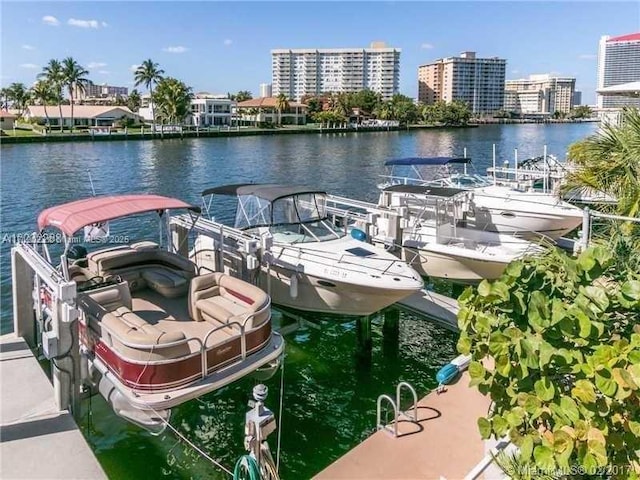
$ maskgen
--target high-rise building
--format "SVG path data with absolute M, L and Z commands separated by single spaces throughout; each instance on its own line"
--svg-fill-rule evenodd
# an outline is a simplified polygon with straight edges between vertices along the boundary
M 273 96 L 282 93 L 298 102 L 304 95 L 318 95 L 331 92 L 352 92 L 369 89 L 381 94 L 384 99 L 390 99 L 399 89 L 400 59 L 401 49 L 388 47 L 383 42 L 373 42 L 369 48 L 319 49 L 272 49 L 272 66 Z
M 123 87 L 113 86 L 105 84 L 95 84 L 90 81 L 84 85 L 84 90 L 77 88 L 75 92 L 74 97 L 79 100 L 82 100 L 94 98 L 105 98 L 109 97 L 114 98 L 118 96 L 122 96 L 126 97 L 128 94 L 128 87 Z
M 573 100 L 573 105 L 574 107 L 582 105 L 582 92 L 580 91 L 574 91 Z
M 418 100 L 428 104 L 441 100 L 448 102 L 456 100 L 466 102 L 475 114 L 481 114 L 492 113 L 502 109 L 504 104 L 504 95 L 506 60 L 498 58 L 476 58 L 475 52 L 464 52 L 458 57 L 452 57 L 442 58 L 418 68 L 418 79 L 419 85 Z
M 631 34 L 614 37 L 606 36 L 601 37 L 599 44 L 598 59 L 598 90 L 607 87 L 633 82 L 640 81 L 640 32 Z M 597 93 L 597 107 L 602 108 L 613 108 L 625 106 L 635 106 L 640 107 L 640 99 L 621 96 L 605 96 Z
M 271 97 L 273 96 L 272 91 L 272 84 L 268 83 L 262 83 L 260 84 L 259 93 L 259 97 L 264 98 Z
M 556 112 L 569 113 L 574 105 L 575 84 L 576 79 L 572 77 L 558 77 L 547 74 L 530 75 L 528 79 L 509 80 L 505 81 L 505 110 L 522 114 L 552 114 Z

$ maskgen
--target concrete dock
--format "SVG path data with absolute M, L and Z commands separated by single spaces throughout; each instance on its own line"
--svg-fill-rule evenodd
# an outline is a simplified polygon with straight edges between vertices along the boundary
M 58 410 L 55 403 L 53 387 L 25 342 L 12 334 L 0 336 L 0 479 L 106 479 L 107 477 L 69 412 Z
M 477 419 L 487 414 L 491 400 L 480 394 L 477 389 L 468 387 L 469 378 L 467 373 L 463 373 L 455 384 L 449 385 L 444 393 L 439 394 L 434 391 L 418 402 L 418 424 L 402 420 L 399 424 L 399 436 L 395 438 L 384 430 L 378 431 L 314 477 L 319 480 L 342 479 L 411 480 L 415 479 L 458 480 L 464 479 L 487 454 L 487 443 L 481 439 L 477 426 Z M 485 479 L 502 478 L 492 476 L 485 472 Z
M 457 315 L 459 307 L 456 299 L 425 289 L 422 290 L 398 302 L 398 305 L 422 315 L 424 315 L 450 329 L 458 331 Z

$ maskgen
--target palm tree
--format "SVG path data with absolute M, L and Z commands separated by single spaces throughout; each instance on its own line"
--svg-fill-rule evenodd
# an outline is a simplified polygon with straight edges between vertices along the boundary
M 577 188 L 590 188 L 612 196 L 618 199 L 616 213 L 623 216 L 634 217 L 640 216 L 640 141 L 640 110 L 633 108 L 624 108 L 622 123 L 619 127 L 604 123 L 598 133 L 571 145 L 569 151 L 569 158 L 576 167 L 570 172 L 563 188 L 564 192 Z
M 137 68 L 134 74 L 135 86 L 143 85 L 148 89 L 152 99 L 151 110 L 153 121 L 155 124 L 155 115 L 153 98 L 154 94 L 153 86 L 163 79 L 164 70 L 160 69 L 158 63 L 154 63 L 151 59 L 147 59 Z
M 282 111 L 287 110 L 289 107 L 289 103 L 287 97 L 284 93 L 280 93 L 276 98 L 276 108 L 278 112 L 279 124 L 280 125 L 282 125 Z
M 4 87 L 0 89 L 0 109 L 3 108 L 7 111 L 8 111 L 8 104 L 10 93 L 10 91 L 8 87 Z
M 136 112 L 139 110 L 141 103 L 141 98 L 139 92 L 135 89 L 133 90 L 132 90 L 127 99 L 126 103 L 128 107 L 132 112 Z
M 51 59 L 48 64 L 44 67 L 42 72 L 38 76 L 38 78 L 47 81 L 51 86 L 52 93 L 58 105 L 59 113 L 59 127 L 61 132 L 63 129 L 62 100 L 62 88 L 64 81 L 64 72 L 61 63 L 55 59 Z
M 12 83 L 8 88 L 8 100 L 11 100 L 13 108 L 19 110 L 21 115 L 23 114 L 26 107 L 30 100 L 30 93 L 23 83 Z
M 191 111 L 191 102 L 193 95 L 191 88 L 175 78 L 167 77 L 158 82 L 156 90 L 152 97 L 152 101 L 158 108 L 159 117 L 163 123 L 175 124 L 182 123 Z
M 47 110 L 47 104 L 51 101 L 55 99 L 52 91 L 51 84 L 44 80 L 40 80 L 35 83 L 31 90 L 33 99 L 43 105 L 46 119 L 46 124 L 48 128 L 49 125 L 49 116 Z
M 80 92 L 84 93 L 86 84 L 88 83 L 88 79 L 84 76 L 90 73 L 74 59 L 71 57 L 67 57 L 62 62 L 64 85 L 68 86 L 68 91 L 70 99 L 71 111 L 71 131 L 73 131 L 74 125 L 74 92 Z

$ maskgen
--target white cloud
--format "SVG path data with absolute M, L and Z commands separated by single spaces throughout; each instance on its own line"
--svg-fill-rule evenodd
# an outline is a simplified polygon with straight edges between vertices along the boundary
M 88 69 L 97 69 L 102 68 L 107 66 L 107 64 L 102 62 L 90 62 L 87 66 Z
M 84 20 L 71 18 L 67 21 L 68 25 L 77 27 L 82 28 L 89 28 L 98 29 L 102 25 L 103 27 L 106 26 L 105 22 L 100 22 L 97 20 L 92 19 L 90 20 Z
M 20 64 L 21 69 L 22 68 L 29 69 L 39 69 L 40 67 L 41 66 L 31 63 L 22 63 L 24 64 Z
M 135 72 L 140 66 L 139 64 L 133 64 L 135 65 L 131 65 L 129 69 L 131 72 Z
M 22 49 L 29 50 L 35 50 L 35 47 L 27 44 L 23 44 L 21 47 Z
M 420 47 L 422 49 L 433 49 L 434 47 L 434 45 L 430 43 L 422 43 Z
M 99 70 L 98 73 L 100 74 L 107 75 L 111 73 L 110 71 L 106 70 Z
M 107 22 L 103 21 L 102 20 L 101 24 L 103 28 L 109 27 L 108 26 Z
M 578 56 L 579 59 L 588 60 L 592 60 L 597 58 L 597 55 L 593 54 L 582 54 Z
M 183 53 L 185 52 L 189 49 L 183 46 L 171 46 L 163 48 L 163 51 L 170 53 Z
M 42 17 L 42 22 L 47 25 L 53 26 L 57 26 L 61 23 L 59 21 L 56 17 L 49 15 L 47 15 Z
M 223 42 L 223 43 L 225 46 L 229 46 L 233 43 L 231 39 L 225 39 Z

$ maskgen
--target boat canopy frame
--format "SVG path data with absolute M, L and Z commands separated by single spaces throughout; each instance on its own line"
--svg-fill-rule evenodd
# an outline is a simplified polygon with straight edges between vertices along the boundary
M 245 230 L 262 227 L 274 227 L 290 225 L 302 225 L 310 223 L 321 222 L 328 219 L 326 204 L 327 193 L 325 191 L 297 185 L 269 184 L 230 184 L 207 189 L 202 192 L 203 210 L 210 219 L 214 219 L 211 209 L 214 195 L 220 195 L 233 196 L 237 198 L 234 228 Z M 307 195 L 311 198 L 301 200 L 303 195 Z
M 178 251 L 183 245 L 174 246 L 171 239 L 169 210 L 184 209 L 188 211 L 192 224 L 191 229 L 196 224 L 201 212 L 201 208 L 187 203 L 181 200 L 165 196 L 149 194 L 127 194 L 121 195 L 99 196 L 78 200 L 47 208 L 38 215 L 38 233 L 42 233 L 46 228 L 55 228 L 61 232 L 64 245 L 64 249 L 60 259 L 60 264 L 64 278 L 69 279 L 67 256 L 73 238 L 82 228 L 134 215 L 154 212 L 158 213 L 160 245 L 163 245 L 163 222 L 166 226 L 166 244 L 172 252 Z M 45 257 L 50 264 L 52 262 L 47 242 L 37 241 L 42 247 Z

